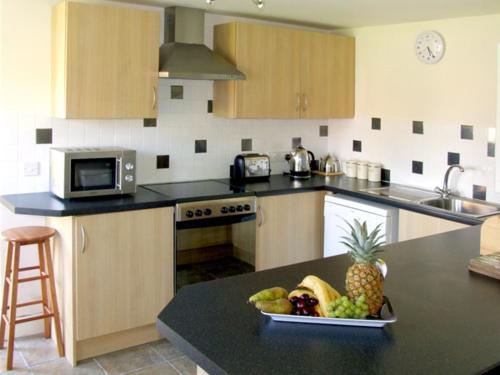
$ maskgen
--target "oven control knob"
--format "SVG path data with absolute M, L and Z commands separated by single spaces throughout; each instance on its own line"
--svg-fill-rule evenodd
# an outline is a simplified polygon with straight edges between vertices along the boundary
M 194 215 L 193 211 L 189 210 L 187 211 L 186 211 L 185 215 L 187 216 L 185 217 L 192 218 Z
M 201 209 L 197 209 L 195 212 L 195 215 L 199 217 L 203 215 L 203 211 Z
M 125 175 L 124 179 L 125 179 L 126 182 L 133 182 L 134 180 L 134 176 L 132 175 Z
M 251 209 L 251 205 L 247 204 L 244 205 L 244 210 L 246 211 L 250 211 Z
M 210 208 L 206 208 L 205 210 L 204 208 L 204 215 L 208 215 L 207 216 L 211 215 L 212 211 Z
M 227 214 L 228 212 L 228 208 L 224 206 L 224 207 L 221 208 L 220 212 L 223 214 Z
M 127 162 L 125 165 L 125 169 L 129 171 L 133 170 L 134 168 L 134 164 L 130 162 Z
M 242 205 L 238 205 L 236 208 L 236 209 L 238 212 L 242 212 L 243 210 L 243 206 Z
M 237 210 L 236 209 L 235 206 L 230 206 L 229 209 L 230 212 L 233 213 Z

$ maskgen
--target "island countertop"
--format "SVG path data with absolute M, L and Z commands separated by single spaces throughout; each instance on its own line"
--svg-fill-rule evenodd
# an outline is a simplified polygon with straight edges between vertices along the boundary
M 314 274 L 328 281 L 342 293 L 344 289 L 345 272 L 351 261 L 344 255 L 184 287 L 158 316 L 157 326 L 160 332 L 210 374 L 392 374 L 467 374 L 482 373 L 500 365 L 500 282 L 468 271 L 467 267 L 469 259 L 479 254 L 479 240 L 480 228 L 476 226 L 435 236 L 388 245 L 382 256 L 389 268 L 384 291 L 392 302 L 398 321 L 382 329 L 298 324 L 273 322 L 245 302 L 249 295 L 267 287 L 282 286 L 290 290 L 307 274 Z

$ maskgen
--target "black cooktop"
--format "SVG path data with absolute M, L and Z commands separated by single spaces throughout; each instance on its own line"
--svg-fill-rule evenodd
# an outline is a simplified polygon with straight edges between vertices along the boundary
M 242 195 L 254 195 L 250 192 L 245 192 L 245 190 L 240 187 L 235 187 L 222 182 L 211 180 L 204 180 L 200 181 L 184 182 L 143 185 L 143 187 L 152 191 L 162 194 L 171 199 L 175 199 L 179 202 L 186 201 L 191 201 L 211 199 L 221 199 L 234 197 L 235 194 Z

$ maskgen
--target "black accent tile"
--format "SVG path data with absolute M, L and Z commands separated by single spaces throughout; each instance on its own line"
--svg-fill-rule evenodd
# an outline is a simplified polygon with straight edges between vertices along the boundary
M 157 155 L 157 163 L 156 168 L 159 169 L 164 169 L 169 168 L 169 155 Z
M 476 199 L 482 200 L 486 200 L 486 195 L 487 189 L 485 186 L 477 185 L 473 185 L 473 198 Z
M 208 100 L 207 105 L 207 112 L 209 113 L 213 113 L 213 100 Z
M 487 147 L 487 156 L 490 157 L 495 157 L 496 145 L 494 142 L 488 142 Z
M 413 134 L 424 134 L 424 126 L 423 121 L 413 121 L 412 124 L 412 128 Z
M 298 147 L 298 146 L 302 144 L 302 142 L 301 137 L 293 137 L 292 140 L 292 149 L 294 149 Z
M 356 152 L 361 152 L 362 150 L 362 141 L 358 140 L 353 140 L 353 151 Z
M 460 155 L 459 153 L 449 152 L 448 151 L 447 162 L 449 166 L 451 165 L 460 164 Z
M 143 122 L 143 126 L 146 127 L 156 127 L 157 125 L 157 119 L 153 118 L 145 118 Z
M 195 140 L 195 153 L 206 153 L 207 151 L 207 140 Z
M 328 137 L 328 125 L 320 125 L 319 128 L 319 136 L 322 137 Z
M 52 144 L 52 128 L 39 128 L 37 129 L 36 130 L 36 144 Z
M 376 130 L 381 130 L 381 119 L 379 118 L 372 118 L 371 121 L 371 129 Z
M 461 125 L 461 139 L 473 140 L 473 126 L 471 125 Z
M 391 178 L 391 173 L 390 169 L 381 168 L 381 181 L 388 182 L 390 182 Z
M 423 174 L 423 162 L 419 161 L 412 161 L 412 173 L 417 174 Z
M 171 88 L 171 99 L 183 99 L 183 86 L 181 85 L 172 85 Z
M 252 151 L 252 140 L 251 138 L 249 139 L 241 139 L 241 151 Z

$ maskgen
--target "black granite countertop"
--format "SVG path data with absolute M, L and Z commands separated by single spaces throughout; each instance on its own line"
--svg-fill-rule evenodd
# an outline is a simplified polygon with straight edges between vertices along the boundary
M 264 196 L 323 190 L 340 193 L 426 214 L 471 225 L 481 224 L 482 220 L 444 211 L 439 211 L 422 205 L 374 195 L 364 192 L 363 189 L 380 187 L 388 184 L 380 183 L 374 183 L 344 176 L 326 177 L 316 175 L 307 180 L 293 180 L 289 176 L 279 175 L 272 175 L 268 181 L 243 184 L 234 184 L 228 179 L 207 180 L 145 185 L 139 186 L 136 195 L 113 196 L 71 199 L 61 199 L 48 192 L 6 195 L 0 197 L 0 201 L 15 213 L 20 214 L 47 216 L 67 216 L 132 210 L 159 207 L 172 206 L 179 202 L 183 202 L 253 195 Z
M 388 245 L 382 256 L 388 266 L 388 274 L 385 285 L 385 294 L 390 298 L 398 320 L 382 329 L 298 324 L 273 322 L 244 301 L 258 290 L 279 285 L 291 290 L 305 275 L 314 274 L 330 282 L 342 292 L 346 270 L 350 262 L 346 254 L 280 268 L 191 285 L 182 289 L 159 315 L 157 325 L 160 332 L 211 375 L 224 374 L 372 374 L 476 374 L 500 365 L 500 337 L 498 333 L 500 309 L 500 282 L 468 271 L 468 259 L 479 254 L 479 238 L 480 228 L 476 226 L 444 234 Z

